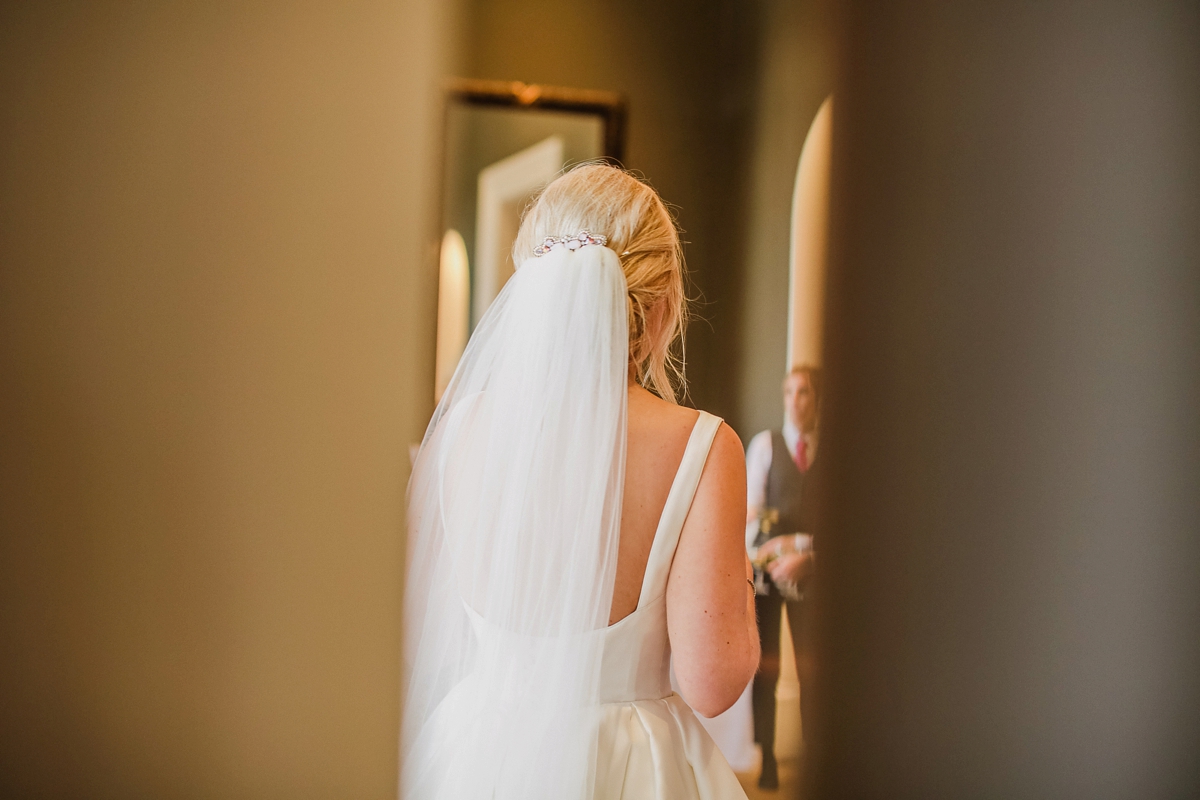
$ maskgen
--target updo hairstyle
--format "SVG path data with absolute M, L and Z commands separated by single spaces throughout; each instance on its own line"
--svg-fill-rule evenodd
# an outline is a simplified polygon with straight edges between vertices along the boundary
M 584 230 L 607 237 L 607 246 L 618 254 L 627 287 L 630 368 L 638 383 L 667 400 L 676 403 L 676 387 L 683 389 L 682 362 L 672 347 L 686 325 L 686 305 L 683 286 L 683 261 L 678 231 L 664 203 L 652 188 L 623 170 L 603 163 L 587 163 L 572 169 L 548 184 L 525 212 L 513 248 L 513 262 L 517 264 L 532 256 L 533 250 L 548 236 L 573 236 Z

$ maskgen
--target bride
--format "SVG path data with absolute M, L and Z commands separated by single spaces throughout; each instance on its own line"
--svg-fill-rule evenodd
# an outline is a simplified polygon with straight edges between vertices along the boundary
M 552 181 L 525 214 L 513 249 L 517 270 L 479 324 L 425 435 L 409 487 L 409 546 L 405 606 L 401 796 L 413 800 L 651 798 L 675 800 L 746 797 L 733 773 L 692 712 L 716 716 L 735 702 L 757 667 L 759 654 L 750 566 L 744 548 L 745 470 L 740 440 L 719 418 L 674 404 L 672 349 L 685 314 L 679 237 L 668 212 L 656 192 L 620 169 L 589 163 Z M 672 667 L 683 697 L 670 690 Z

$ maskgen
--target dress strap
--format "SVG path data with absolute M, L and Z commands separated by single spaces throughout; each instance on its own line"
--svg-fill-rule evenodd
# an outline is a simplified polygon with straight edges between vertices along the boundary
M 641 588 L 638 604 L 639 609 L 665 592 L 668 577 L 683 525 L 689 511 L 716 433 L 722 422 L 720 418 L 701 410 L 692 431 L 682 459 L 672 485 L 656 530 Z

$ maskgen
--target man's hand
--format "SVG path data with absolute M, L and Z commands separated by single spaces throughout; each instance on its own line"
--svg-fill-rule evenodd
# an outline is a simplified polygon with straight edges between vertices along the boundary
M 757 556 L 760 560 L 769 557 L 778 557 L 797 552 L 797 550 L 804 551 L 811 547 L 811 537 L 804 534 L 786 534 L 773 537 L 758 548 Z M 801 540 L 798 546 L 797 541 L 798 536 Z
M 778 585 L 795 585 L 810 575 L 812 568 L 812 562 L 811 553 L 799 553 L 791 552 L 783 555 L 774 560 L 767 566 L 767 570 L 774 582 Z

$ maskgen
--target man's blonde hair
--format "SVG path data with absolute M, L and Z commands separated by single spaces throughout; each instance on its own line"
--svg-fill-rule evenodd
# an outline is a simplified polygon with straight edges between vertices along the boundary
M 686 304 L 683 285 L 683 259 L 678 231 L 666 206 L 654 190 L 624 170 L 604 164 L 588 163 L 574 168 L 552 181 L 526 210 L 514 245 L 513 260 L 517 265 L 532 255 L 534 248 L 549 236 L 572 236 L 584 230 L 607 237 L 607 246 L 617 253 L 626 279 L 631 370 L 640 384 L 673 403 L 683 387 L 683 364 L 673 345 L 681 337 L 686 321 Z

